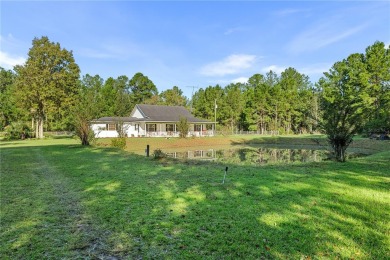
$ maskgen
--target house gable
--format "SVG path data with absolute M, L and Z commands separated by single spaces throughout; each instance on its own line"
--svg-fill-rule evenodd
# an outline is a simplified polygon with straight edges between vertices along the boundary
M 139 107 L 139 105 L 136 105 L 132 111 L 130 115 L 130 117 L 132 117 L 142 119 L 147 117 L 142 111 Z

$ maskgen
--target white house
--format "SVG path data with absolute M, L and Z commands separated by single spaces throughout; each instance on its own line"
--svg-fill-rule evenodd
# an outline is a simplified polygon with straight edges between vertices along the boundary
M 181 117 L 185 117 L 189 125 L 189 136 L 214 136 L 215 128 L 216 123 L 194 117 L 187 109 L 181 106 L 140 105 L 136 105 L 131 113 L 129 117 L 104 117 L 91 121 L 91 127 L 94 132 L 96 137 L 100 138 L 109 137 L 118 137 L 118 128 L 122 126 L 126 136 L 129 137 L 178 137 L 179 135 L 176 124 L 179 122 Z

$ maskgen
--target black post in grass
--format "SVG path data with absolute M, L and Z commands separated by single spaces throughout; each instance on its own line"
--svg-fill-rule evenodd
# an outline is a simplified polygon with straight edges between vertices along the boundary
M 225 170 L 225 172 L 222 184 L 224 184 L 226 176 L 228 169 L 228 167 L 226 167 Z
M 150 147 L 148 144 L 145 151 L 146 153 L 146 157 L 149 157 Z

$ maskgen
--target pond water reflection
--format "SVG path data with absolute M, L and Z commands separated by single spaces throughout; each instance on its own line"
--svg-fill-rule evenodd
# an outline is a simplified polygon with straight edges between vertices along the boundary
M 329 152 L 326 150 L 294 149 L 286 149 L 266 148 L 262 147 L 260 148 L 249 148 L 227 149 L 218 149 L 196 150 L 181 152 L 168 152 L 166 153 L 168 157 L 184 159 L 189 159 L 212 160 L 220 162 L 242 164 L 258 165 L 303 162 L 317 162 L 329 159 Z

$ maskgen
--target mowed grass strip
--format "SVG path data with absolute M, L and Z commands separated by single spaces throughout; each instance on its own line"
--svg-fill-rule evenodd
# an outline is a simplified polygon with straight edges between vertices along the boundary
M 156 149 L 169 150 L 193 149 L 222 148 L 231 147 L 231 148 L 243 146 L 258 145 L 282 145 L 289 146 L 292 148 L 299 146 L 318 146 L 319 142 L 322 145 L 326 145 L 326 140 L 323 135 L 308 135 L 303 138 L 302 137 L 298 138 L 295 136 L 286 136 L 282 137 L 272 136 L 259 137 L 259 135 L 234 135 L 230 136 L 200 137 L 187 138 L 183 139 L 179 138 L 166 138 L 162 137 L 148 138 L 126 138 L 126 151 L 132 152 L 138 154 L 143 154 L 147 145 L 150 145 L 151 152 Z M 110 147 L 112 138 L 96 139 L 96 146 Z
M 212 259 L 217 258 L 267 258 L 295 259 L 306 258 L 323 258 L 384 259 L 389 258 L 390 213 L 390 151 L 383 152 L 343 163 L 324 162 L 320 163 L 258 167 L 207 163 L 193 163 L 187 164 L 169 160 L 159 161 L 109 148 L 83 148 L 69 140 L 42 142 L 38 141 L 18 142 L 1 148 L 1 213 L 0 258 L 26 259 L 31 258 L 172 258 Z M 229 167 L 226 183 L 221 185 L 225 166 Z

